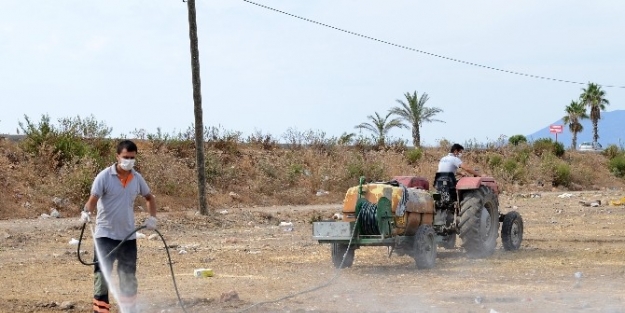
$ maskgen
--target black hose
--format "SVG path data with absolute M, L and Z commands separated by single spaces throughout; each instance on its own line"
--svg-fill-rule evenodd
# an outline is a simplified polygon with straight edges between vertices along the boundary
M 171 260 L 171 256 L 168 247 L 164 238 L 162 234 L 156 229 L 152 230 L 157 233 L 162 241 L 166 251 L 170 270 L 174 287 L 178 301 L 184 313 L 188 313 L 185 308 L 180 295 L 175 278 L 173 267 L 173 264 Z M 78 243 L 77 252 L 78 260 L 84 265 L 90 266 L 95 264 L 98 262 L 85 262 L 81 257 L 80 248 L 83 237 L 84 231 L 86 227 L 87 223 L 83 223 Z M 114 252 L 126 241 L 135 233 L 142 229 L 147 228 L 144 224 L 143 226 L 138 227 L 124 238 L 113 250 L 107 254 L 104 258 L 108 257 Z
M 361 221 L 361 226 L 360 230 L 363 235 L 380 235 L 380 230 L 379 230 L 376 216 L 377 212 L 377 205 L 367 201 L 363 201 L 365 202 L 361 205 L 360 211 Z

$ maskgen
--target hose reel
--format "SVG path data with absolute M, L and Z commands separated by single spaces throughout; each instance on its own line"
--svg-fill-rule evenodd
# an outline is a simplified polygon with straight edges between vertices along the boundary
M 377 204 L 372 203 L 363 198 L 358 199 L 355 210 L 356 216 L 360 216 L 359 221 L 358 230 L 361 235 L 374 235 L 386 237 L 390 237 L 394 224 L 394 220 L 392 212 L 392 201 L 385 197 L 378 198 Z

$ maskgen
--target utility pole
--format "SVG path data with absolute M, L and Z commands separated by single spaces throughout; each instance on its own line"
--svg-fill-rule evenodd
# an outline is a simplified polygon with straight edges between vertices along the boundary
M 193 93 L 195 124 L 196 165 L 198 184 L 198 196 L 200 211 L 201 215 L 208 215 L 209 212 L 207 203 L 206 192 L 205 160 L 204 155 L 204 134 L 201 90 L 200 67 L 196 15 L 195 0 L 187 0 L 190 45 L 191 59 Z

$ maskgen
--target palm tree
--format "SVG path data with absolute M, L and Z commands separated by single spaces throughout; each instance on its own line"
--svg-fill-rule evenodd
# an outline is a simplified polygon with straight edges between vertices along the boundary
M 590 107 L 590 118 L 593 124 L 593 142 L 596 144 L 599 138 L 598 131 L 598 120 L 601 118 L 600 113 L 601 111 L 605 111 L 607 105 L 609 105 L 609 101 L 605 97 L 605 91 L 602 90 L 600 86 L 594 83 L 588 83 L 587 88 L 582 89 L 582 93 L 580 97 L 581 103 L 586 106 Z
M 583 127 L 580 121 L 584 119 L 590 118 L 586 112 L 586 108 L 584 104 L 576 101 L 572 101 L 565 109 L 566 114 L 563 118 L 564 124 L 569 126 L 569 129 L 573 135 L 572 136 L 572 149 L 576 149 L 577 145 L 577 134 L 583 131 Z
M 406 128 L 406 125 L 403 124 L 400 119 L 394 119 L 388 120 L 392 113 L 389 112 L 384 118 L 379 115 L 379 113 L 375 112 L 375 116 L 371 115 L 367 116 L 371 123 L 365 122 L 354 127 L 357 129 L 365 129 L 371 131 L 376 139 L 378 146 L 383 147 L 385 144 L 385 140 L 389 131 L 393 128 Z
M 437 114 L 443 112 L 442 109 L 435 107 L 426 107 L 425 104 L 429 99 L 428 93 L 423 93 L 421 97 L 418 97 L 415 90 L 413 94 L 405 93 L 406 102 L 400 100 L 396 100 L 401 106 L 392 108 L 389 112 L 400 117 L 400 119 L 409 124 L 412 128 L 412 132 L 413 144 L 415 148 L 419 148 L 421 143 L 420 132 L 420 127 L 426 122 L 444 122 L 444 121 L 432 118 Z

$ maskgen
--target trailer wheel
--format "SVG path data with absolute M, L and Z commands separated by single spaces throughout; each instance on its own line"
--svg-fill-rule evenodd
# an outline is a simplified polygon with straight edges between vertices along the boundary
M 433 227 L 430 225 L 423 224 L 419 226 L 415 235 L 414 246 L 414 257 L 416 265 L 418 269 L 428 269 L 434 267 L 436 259 L 437 253 L 437 247 L 435 239 L 435 233 Z
M 335 268 L 346 268 L 353 266 L 354 256 L 354 249 L 352 248 L 348 249 L 348 245 L 341 243 L 331 243 L 331 255 L 333 264 Z M 342 267 L 341 266 L 342 263 Z
M 513 211 L 504 215 L 501 232 L 502 242 L 505 250 L 509 251 L 513 250 L 517 250 L 520 248 L 523 236 L 523 221 L 521 215 L 517 212 Z

